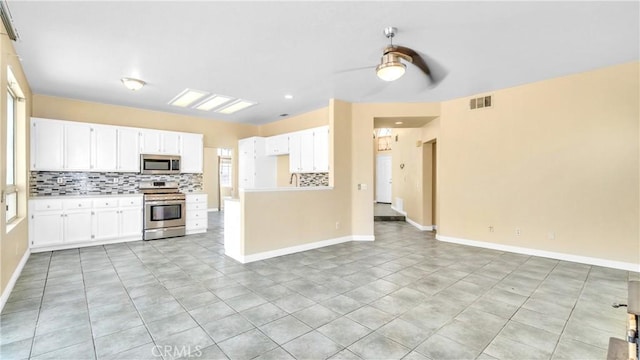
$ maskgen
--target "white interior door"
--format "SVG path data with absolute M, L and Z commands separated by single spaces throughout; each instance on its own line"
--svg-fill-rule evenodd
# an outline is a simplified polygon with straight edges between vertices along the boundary
M 380 203 L 392 203 L 392 160 L 391 155 L 378 155 L 376 161 L 376 201 Z

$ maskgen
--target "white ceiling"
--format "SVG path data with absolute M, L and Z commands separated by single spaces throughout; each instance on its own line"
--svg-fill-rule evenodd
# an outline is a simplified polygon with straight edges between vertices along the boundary
M 283 112 L 292 115 L 325 106 L 331 97 L 353 102 L 421 102 L 442 101 L 639 59 L 639 2 L 336 2 L 268 2 L 98 1 L 44 2 L 9 0 L 8 4 L 21 39 L 15 45 L 34 93 L 73 98 L 244 123 L 260 124 L 278 120 Z M 376 65 L 387 42 L 382 32 L 389 25 L 400 28 L 394 43 L 410 47 L 437 61 L 431 67 L 446 69 L 447 76 L 437 87 L 430 87 L 417 68 L 409 65 L 406 75 L 394 83 L 385 83 L 376 77 L 373 69 L 344 70 Z M 232 115 L 171 107 L 166 103 L 186 87 L 257 101 L 259 105 Z M 141 90 L 133 93 L 119 83 L 122 76 L 139 77 L 149 84 Z M 295 95 L 293 100 L 283 99 L 286 92 Z

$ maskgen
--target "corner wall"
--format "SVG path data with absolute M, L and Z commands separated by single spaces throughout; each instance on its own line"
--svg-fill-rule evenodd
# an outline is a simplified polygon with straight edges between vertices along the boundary
M 608 260 L 640 265 L 639 194 L 639 62 L 625 64 L 493 92 L 493 108 L 470 110 L 467 98 L 443 102 L 440 133 L 438 141 L 440 222 L 438 229 L 442 236 Z

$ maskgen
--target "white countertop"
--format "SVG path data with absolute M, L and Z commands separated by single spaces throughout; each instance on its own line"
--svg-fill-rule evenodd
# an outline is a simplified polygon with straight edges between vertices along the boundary
M 133 193 L 131 194 L 80 194 L 58 195 L 46 196 L 48 195 L 33 196 L 29 197 L 29 200 L 36 200 L 57 199 L 67 199 L 90 198 L 100 198 L 111 197 L 109 198 L 118 197 L 134 197 L 143 196 L 143 193 Z
M 266 188 L 242 189 L 239 190 L 242 192 L 276 192 L 297 191 L 314 191 L 331 190 L 334 188 L 331 186 L 325 186 L 303 187 L 295 187 L 291 186 L 293 187 L 288 187 Z

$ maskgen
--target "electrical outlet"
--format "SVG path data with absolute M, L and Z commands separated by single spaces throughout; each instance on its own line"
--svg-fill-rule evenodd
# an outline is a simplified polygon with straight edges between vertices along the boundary
M 64 184 L 65 182 L 65 178 L 63 177 L 58 177 L 57 180 L 57 184 Z
M 520 236 L 521 234 L 521 230 L 520 228 L 516 228 L 515 232 L 516 236 Z
M 494 227 L 493 226 L 489 226 L 489 228 L 488 226 L 489 232 L 494 232 Z
M 113 178 L 112 181 L 114 184 L 120 183 L 119 182 L 119 178 L 115 177 L 117 178 Z
M 340 222 L 336 222 L 335 224 L 335 228 L 337 231 L 340 227 Z
M 555 240 L 555 232 L 549 232 L 548 235 L 548 239 L 551 240 Z

